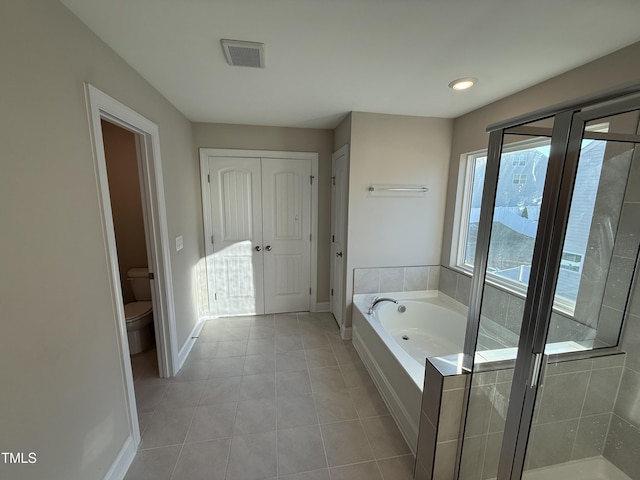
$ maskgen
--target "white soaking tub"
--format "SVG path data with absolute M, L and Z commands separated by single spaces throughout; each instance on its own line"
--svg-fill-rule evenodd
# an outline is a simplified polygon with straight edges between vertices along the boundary
M 462 353 L 466 324 L 466 306 L 437 291 L 380 294 L 376 296 L 395 298 L 407 308 L 403 313 L 398 311 L 398 305 L 387 301 L 379 304 L 371 316 L 367 312 L 374 295 L 355 295 L 352 323 L 352 342 L 370 373 L 398 425 L 414 454 L 417 445 L 418 431 L 426 358 Z

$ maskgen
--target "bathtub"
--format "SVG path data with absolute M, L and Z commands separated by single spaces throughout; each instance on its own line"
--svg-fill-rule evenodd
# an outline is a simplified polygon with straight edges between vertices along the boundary
M 367 314 L 373 295 L 355 295 L 352 322 L 352 342 L 368 370 L 412 451 L 416 452 L 426 357 L 454 354 L 462 352 L 466 325 L 466 307 L 438 291 L 381 294 L 377 296 L 398 299 L 406 308 L 406 312 L 400 313 L 396 304 L 389 302 L 380 303 L 372 315 Z

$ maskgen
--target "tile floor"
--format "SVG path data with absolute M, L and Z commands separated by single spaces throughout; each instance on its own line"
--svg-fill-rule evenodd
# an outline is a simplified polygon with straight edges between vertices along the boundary
M 333 316 L 325 313 L 307 313 L 225 318 L 208 321 L 181 371 L 173 380 L 158 378 L 155 351 L 140 354 L 132 359 L 142 439 L 139 451 L 125 480 L 264 480 L 408 480 L 412 478 L 414 458 L 351 343 L 341 339 Z

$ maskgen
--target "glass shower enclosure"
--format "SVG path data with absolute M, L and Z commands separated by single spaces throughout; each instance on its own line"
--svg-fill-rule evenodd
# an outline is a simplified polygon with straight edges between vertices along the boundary
M 459 480 L 572 479 L 640 479 L 640 288 L 634 289 L 640 242 L 640 83 L 634 83 L 594 96 L 546 109 L 489 127 L 490 138 L 487 158 L 476 163 L 476 179 L 484 180 L 481 208 L 477 226 L 474 269 L 463 366 L 472 373 L 467 398 L 462 446 L 456 473 Z

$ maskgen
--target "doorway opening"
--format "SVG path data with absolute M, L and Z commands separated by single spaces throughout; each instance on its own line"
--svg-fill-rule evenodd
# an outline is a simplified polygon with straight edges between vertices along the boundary
M 170 264 L 168 232 L 164 196 L 158 126 L 128 107 L 87 83 L 86 92 L 99 193 L 100 210 L 110 278 L 113 306 L 115 314 L 129 416 L 130 436 L 121 454 L 123 459 L 132 459 L 140 442 L 140 436 L 125 312 L 125 298 L 133 297 L 133 291 L 127 294 L 121 278 L 115 226 L 106 155 L 106 148 L 103 127 L 120 129 L 115 131 L 132 141 L 135 149 L 135 169 L 139 174 L 138 189 L 142 214 L 147 272 L 155 328 L 152 338 L 156 344 L 158 372 L 159 377 L 171 377 L 179 370 L 174 307 Z M 131 268 L 131 277 L 141 279 L 142 271 Z M 131 266 L 140 268 L 146 265 Z

